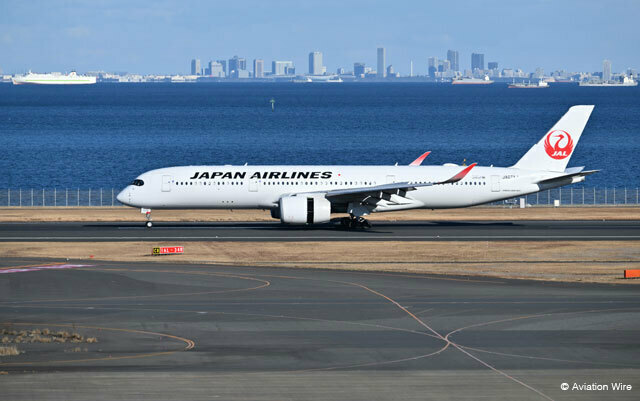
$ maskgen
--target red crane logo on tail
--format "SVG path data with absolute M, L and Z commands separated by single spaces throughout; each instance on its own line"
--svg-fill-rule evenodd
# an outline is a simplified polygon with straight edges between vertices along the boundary
M 553 159 L 560 160 L 570 156 L 574 146 L 573 140 L 568 132 L 561 130 L 555 130 L 548 133 L 545 138 L 544 147 L 547 154 Z M 556 140 L 552 144 L 552 140 Z

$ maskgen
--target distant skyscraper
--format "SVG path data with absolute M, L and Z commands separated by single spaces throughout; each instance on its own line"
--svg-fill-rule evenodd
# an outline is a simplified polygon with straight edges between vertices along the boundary
M 380 47 L 378 48 L 377 49 L 377 77 L 382 78 L 386 76 L 385 63 L 386 53 L 385 48 L 381 47 Z
M 354 75 L 357 77 L 359 77 L 365 74 L 365 63 L 361 63 L 358 62 L 354 63 Z
M 488 69 L 491 70 L 497 70 L 498 68 L 498 62 L 488 62 Z
M 191 64 L 191 75 L 200 75 L 201 71 L 201 64 L 200 59 L 192 59 Z
M 413 61 L 410 61 L 410 71 L 409 76 L 412 77 L 413 77 Z
M 386 76 L 389 77 L 396 75 L 394 70 L 393 65 L 389 65 L 386 70 Z
M 221 64 L 223 71 L 226 76 L 227 72 L 227 60 L 217 60 L 217 62 Z
M 323 55 L 320 51 L 309 52 L 309 75 L 322 75 L 323 59 Z
M 603 72 L 602 77 L 603 81 L 607 81 L 611 80 L 611 62 L 612 61 L 604 59 L 606 60 L 603 60 Z
M 452 72 L 453 71 L 459 71 L 459 55 L 458 51 L 451 50 L 447 50 L 447 59 L 450 63 Z
M 428 60 L 428 75 L 433 78 L 435 78 L 436 74 L 437 70 L 438 72 L 439 61 L 437 57 L 429 57 Z
M 208 72 L 212 77 L 216 77 L 221 78 L 225 77 L 225 73 L 224 73 L 222 64 L 220 62 L 210 61 L 209 63 Z
M 472 53 L 471 58 L 471 67 L 472 71 L 475 71 L 476 69 L 480 70 L 484 70 L 484 54 L 474 53 Z
M 254 78 L 263 78 L 264 76 L 264 61 L 261 59 L 254 59 L 253 64 L 253 68 Z
M 279 76 L 286 75 L 290 75 L 292 72 L 292 70 L 295 71 L 293 68 L 293 62 L 291 61 L 272 61 L 272 75 Z
M 240 58 L 236 55 L 228 61 L 228 75 L 231 76 L 231 75 L 235 70 L 236 74 L 238 71 L 242 71 L 246 70 L 246 59 L 242 58 Z

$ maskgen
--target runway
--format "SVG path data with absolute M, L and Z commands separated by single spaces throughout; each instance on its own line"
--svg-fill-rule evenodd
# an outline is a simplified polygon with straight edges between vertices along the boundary
M 555 241 L 560 240 L 621 240 L 640 241 L 640 221 L 485 221 L 421 222 L 375 222 L 371 230 L 347 230 L 335 224 L 328 224 L 308 227 L 304 226 L 288 226 L 275 222 L 260 223 L 238 222 L 206 223 L 178 223 L 156 222 L 150 230 L 141 223 L 0 223 L 0 241 L 142 241 L 146 240 L 187 241 L 410 241 L 476 241 L 499 240 Z
M 636 286 L 568 284 L 467 277 L 199 265 L 22 259 L 3 259 L 0 268 L 0 328 L 67 330 L 98 338 L 96 343 L 79 345 L 51 343 L 18 343 L 24 354 L 0 357 L 0 386 L 4 398 L 17 400 L 46 399 L 260 400 L 289 399 L 319 400 L 530 399 L 638 399 L 640 388 L 640 292 Z M 633 386 L 631 390 L 586 391 L 561 389 L 561 383 L 620 383 Z

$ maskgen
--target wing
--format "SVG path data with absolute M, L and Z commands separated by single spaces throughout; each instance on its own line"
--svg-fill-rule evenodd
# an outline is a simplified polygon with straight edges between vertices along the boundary
M 393 203 L 402 204 L 402 200 L 397 198 L 405 198 L 407 192 L 415 190 L 420 187 L 426 187 L 454 183 L 461 180 L 475 167 L 477 163 L 473 163 L 452 177 L 444 181 L 437 182 L 419 183 L 403 182 L 380 185 L 369 187 L 339 189 L 326 192 L 325 196 L 328 200 L 338 202 L 361 202 L 376 203 L 381 200 L 391 201 L 391 197 L 395 195 Z M 412 203 L 408 199 L 406 203 Z
M 428 151 L 424 153 L 419 157 L 409 164 L 409 166 L 420 166 L 424 160 L 424 159 L 432 152 Z

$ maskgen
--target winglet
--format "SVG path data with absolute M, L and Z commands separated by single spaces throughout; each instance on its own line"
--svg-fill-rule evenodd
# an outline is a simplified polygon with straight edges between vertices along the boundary
M 478 163 L 473 163 L 457 174 L 449 179 L 440 183 L 441 184 L 455 183 L 463 179 L 477 164 Z
M 409 166 L 420 166 L 421 164 L 424 160 L 431 152 L 429 151 L 427 151 L 419 157 L 409 164 Z

